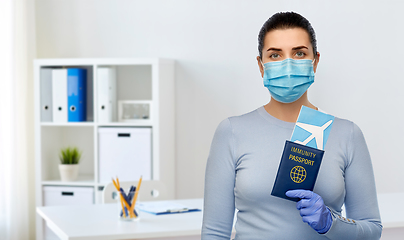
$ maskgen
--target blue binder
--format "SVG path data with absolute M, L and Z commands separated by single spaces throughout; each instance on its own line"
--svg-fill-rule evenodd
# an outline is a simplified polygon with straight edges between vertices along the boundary
M 86 69 L 73 68 L 69 68 L 67 72 L 67 88 L 68 94 L 68 122 L 77 122 L 86 121 L 86 85 L 87 81 L 86 76 Z

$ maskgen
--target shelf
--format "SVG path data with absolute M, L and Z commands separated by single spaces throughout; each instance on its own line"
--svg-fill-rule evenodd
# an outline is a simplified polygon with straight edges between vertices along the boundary
M 52 59 L 36 59 L 34 63 L 38 66 L 67 66 L 90 65 L 99 65 L 103 66 L 118 65 L 147 65 L 164 64 L 168 64 L 172 63 L 172 59 L 156 58 L 90 58 L 86 59 L 82 58 L 56 58 Z
M 153 125 L 154 124 L 150 121 L 138 121 L 136 122 L 120 122 L 102 123 L 97 123 L 97 126 L 102 127 L 138 127 L 136 126 L 145 127 L 152 127 Z
M 41 126 L 63 126 L 68 126 L 68 127 L 72 126 L 77 127 L 81 127 L 94 126 L 94 122 L 71 122 L 63 123 L 45 122 L 41 122 Z
M 113 130 L 121 130 L 117 128 L 150 128 L 151 134 L 150 142 L 151 146 L 151 180 L 162 181 L 167 187 L 167 198 L 173 200 L 175 191 L 175 91 L 175 68 L 173 60 L 156 58 L 144 59 L 133 58 L 113 59 L 98 58 L 84 59 L 37 59 L 34 63 L 35 117 L 35 161 L 36 183 L 36 206 L 43 206 L 43 186 L 70 187 L 86 187 L 94 189 L 94 204 L 102 203 L 102 189 L 106 183 L 100 183 L 100 138 L 99 129 L 104 128 L 116 128 Z M 87 113 L 85 122 L 50 122 L 55 117 L 49 117 L 47 111 L 42 111 L 48 104 L 49 98 L 53 98 L 52 90 L 49 86 L 49 72 L 53 78 L 53 72 L 45 69 L 59 69 L 65 67 L 83 68 L 87 70 L 87 104 L 86 108 Z M 77 147 L 82 153 L 79 170 L 79 178 L 72 182 L 61 182 L 59 174 L 59 156 L 61 148 L 70 147 Z M 128 122 L 119 122 L 119 106 L 124 102 L 146 102 L 150 104 L 148 119 L 138 119 Z M 46 239 L 43 234 L 43 222 L 38 219 L 36 229 L 38 239 Z M 107 89 L 102 68 L 109 68 L 112 75 L 107 77 L 109 87 Z
M 138 126 L 147 127 L 152 127 L 153 123 L 150 121 L 143 121 L 139 120 L 141 121 L 129 122 L 114 122 L 104 123 L 84 122 L 71 122 L 63 123 L 43 122 L 42 121 L 41 126 L 48 127 L 82 127 L 101 126 L 105 126 L 110 127 L 108 126 L 115 127 L 134 127 Z
M 64 181 L 64 182 L 59 179 L 52 180 L 42 181 L 42 184 L 43 186 L 48 185 L 67 186 L 95 186 L 94 176 L 87 175 L 83 175 L 78 177 L 77 181 L 68 182 Z

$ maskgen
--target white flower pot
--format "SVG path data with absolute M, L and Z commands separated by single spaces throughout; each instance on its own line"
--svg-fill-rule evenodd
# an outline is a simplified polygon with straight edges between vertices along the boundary
M 79 164 L 59 164 L 59 170 L 61 178 L 61 181 L 74 181 L 77 179 L 79 167 Z

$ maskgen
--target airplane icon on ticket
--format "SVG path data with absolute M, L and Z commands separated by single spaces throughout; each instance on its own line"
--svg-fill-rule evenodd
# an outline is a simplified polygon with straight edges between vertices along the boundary
M 291 140 L 293 142 L 318 149 L 323 150 L 328 139 L 329 134 L 334 120 L 334 116 L 329 115 L 319 111 L 303 106 L 301 110 L 293 132 Z
M 331 120 L 320 127 L 308 124 L 302 123 L 298 123 L 297 121 L 296 125 L 311 133 L 312 134 L 308 137 L 302 142 L 298 140 L 295 140 L 295 142 L 300 144 L 305 145 L 310 142 L 313 138 L 315 138 L 316 144 L 318 149 L 323 149 L 323 135 L 324 131 L 328 126 L 332 124 L 333 121 Z

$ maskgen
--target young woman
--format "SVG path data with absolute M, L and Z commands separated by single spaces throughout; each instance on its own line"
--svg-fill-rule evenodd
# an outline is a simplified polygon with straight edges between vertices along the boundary
M 301 199 L 298 203 L 272 196 L 271 192 L 277 172 L 285 141 L 290 139 L 300 110 L 303 105 L 313 109 L 318 110 L 308 99 L 307 90 L 313 82 L 320 56 L 317 50 L 314 30 L 307 19 L 294 12 L 276 13 L 265 22 L 258 36 L 259 46 L 258 64 L 264 83 L 271 95 L 270 103 L 244 115 L 226 119 L 219 124 L 213 139 L 206 169 L 202 239 L 230 239 L 236 208 L 237 220 L 235 224 L 236 239 L 345 239 L 380 239 L 382 228 L 378 207 L 374 177 L 370 156 L 361 130 L 352 122 L 336 117 L 325 148 L 325 152 L 315 186 L 313 191 L 299 190 L 289 191 L 285 193 L 290 197 L 296 197 Z M 347 218 L 341 217 L 341 207 L 345 204 Z

